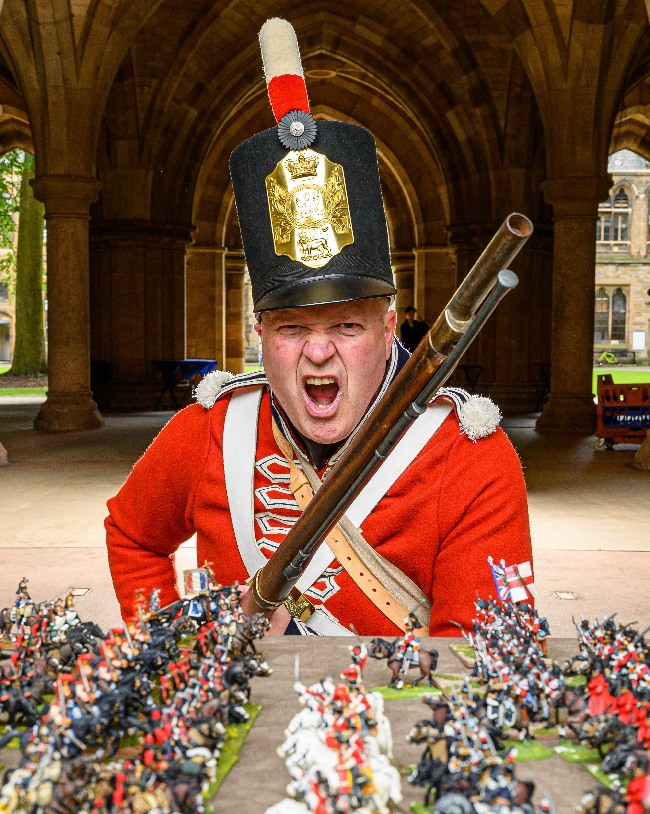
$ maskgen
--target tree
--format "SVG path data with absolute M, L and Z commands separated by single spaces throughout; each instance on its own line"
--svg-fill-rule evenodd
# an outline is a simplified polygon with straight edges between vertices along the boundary
M 0 216 L 0 238 L 4 243 L 8 237 L 9 219 L 13 222 L 13 215 L 18 208 L 18 234 L 17 249 L 13 251 L 13 238 L 9 252 L 3 263 L 5 276 L 8 280 L 10 290 L 15 279 L 16 331 L 13 359 L 9 375 L 20 376 L 35 376 L 47 371 L 43 309 L 43 253 L 44 209 L 43 204 L 35 199 L 29 181 L 34 175 L 34 156 L 24 153 L 18 167 L 9 161 L 4 180 L 5 189 L 0 190 L 2 197 Z M 13 173 L 14 179 L 19 168 L 20 187 L 18 195 L 9 200 L 11 188 L 17 182 L 7 179 L 8 174 Z M 12 265 L 16 272 L 12 276 Z
M 21 181 L 24 163 L 24 153 L 19 150 L 13 150 L 0 158 L 0 249 L 4 250 L 0 259 L 0 284 L 5 284 L 13 299 L 15 292 L 16 259 L 15 244 L 16 220 L 19 209 Z

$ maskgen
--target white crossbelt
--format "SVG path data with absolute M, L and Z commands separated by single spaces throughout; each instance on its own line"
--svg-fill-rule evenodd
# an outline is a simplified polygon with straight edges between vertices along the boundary
M 223 454 L 226 489 L 234 531 L 239 551 L 250 578 L 268 561 L 256 544 L 254 509 L 254 476 L 256 457 L 258 416 L 263 387 L 240 389 L 232 393 L 226 413 L 223 438 Z M 430 406 L 411 426 L 347 510 L 346 516 L 359 527 L 440 427 L 453 408 L 449 403 L 437 403 Z M 313 585 L 335 558 L 327 543 L 323 543 L 296 585 L 302 594 Z M 321 613 L 313 613 L 308 626 L 325 635 L 338 635 L 350 633 L 335 621 L 323 608 Z

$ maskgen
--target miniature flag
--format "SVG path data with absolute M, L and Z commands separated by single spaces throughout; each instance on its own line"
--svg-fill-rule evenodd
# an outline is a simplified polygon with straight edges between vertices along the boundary
M 535 598 L 536 594 L 534 585 L 531 565 L 529 561 L 516 565 L 506 566 L 504 559 L 499 566 L 495 565 L 491 556 L 488 560 L 499 598 L 503 602 L 509 601 L 516 602 L 525 602 L 528 598 L 528 592 Z
M 207 569 L 194 569 L 184 571 L 184 580 L 186 593 L 203 593 L 208 591 L 208 581 L 209 577 Z
M 527 601 L 529 592 L 534 598 L 536 595 L 534 585 L 531 565 L 529 561 L 516 565 L 506 566 L 505 573 L 511 600 L 514 602 L 522 602 Z
M 499 599 L 503 602 L 510 600 L 510 593 L 504 568 L 494 565 L 492 557 L 488 557 L 488 561 L 496 588 Z

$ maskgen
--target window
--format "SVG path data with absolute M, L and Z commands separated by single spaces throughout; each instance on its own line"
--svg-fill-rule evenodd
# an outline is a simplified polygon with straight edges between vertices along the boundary
M 597 243 L 610 243 L 609 247 L 601 246 L 600 250 L 625 251 L 629 250 L 629 225 L 631 208 L 629 198 L 625 189 L 620 188 L 616 193 L 599 206 L 599 215 L 597 223 Z
M 625 343 L 627 339 L 626 331 L 627 323 L 627 306 L 629 291 L 625 292 L 622 286 L 601 286 L 596 290 L 595 299 L 594 343 L 598 344 L 609 343 Z
M 612 298 L 611 340 L 625 341 L 626 337 L 626 321 L 627 299 L 620 286 L 614 292 Z
M 610 302 L 609 297 L 605 289 L 602 287 L 596 291 L 595 311 L 594 342 L 609 342 L 609 330 Z

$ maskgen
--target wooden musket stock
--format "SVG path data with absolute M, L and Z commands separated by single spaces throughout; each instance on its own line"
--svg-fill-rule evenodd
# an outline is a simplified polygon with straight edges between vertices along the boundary
M 245 610 L 270 610 L 283 603 L 321 543 L 392 448 L 452 373 L 466 349 L 505 293 L 517 284 L 517 276 L 506 269 L 533 231 L 532 223 L 523 215 L 512 213 L 503 223 L 429 332 L 428 339 L 422 341 L 340 459 L 333 468 L 303 513 L 274 554 L 255 576 L 245 604 Z M 251 607 L 250 599 L 254 599 L 256 607 Z

